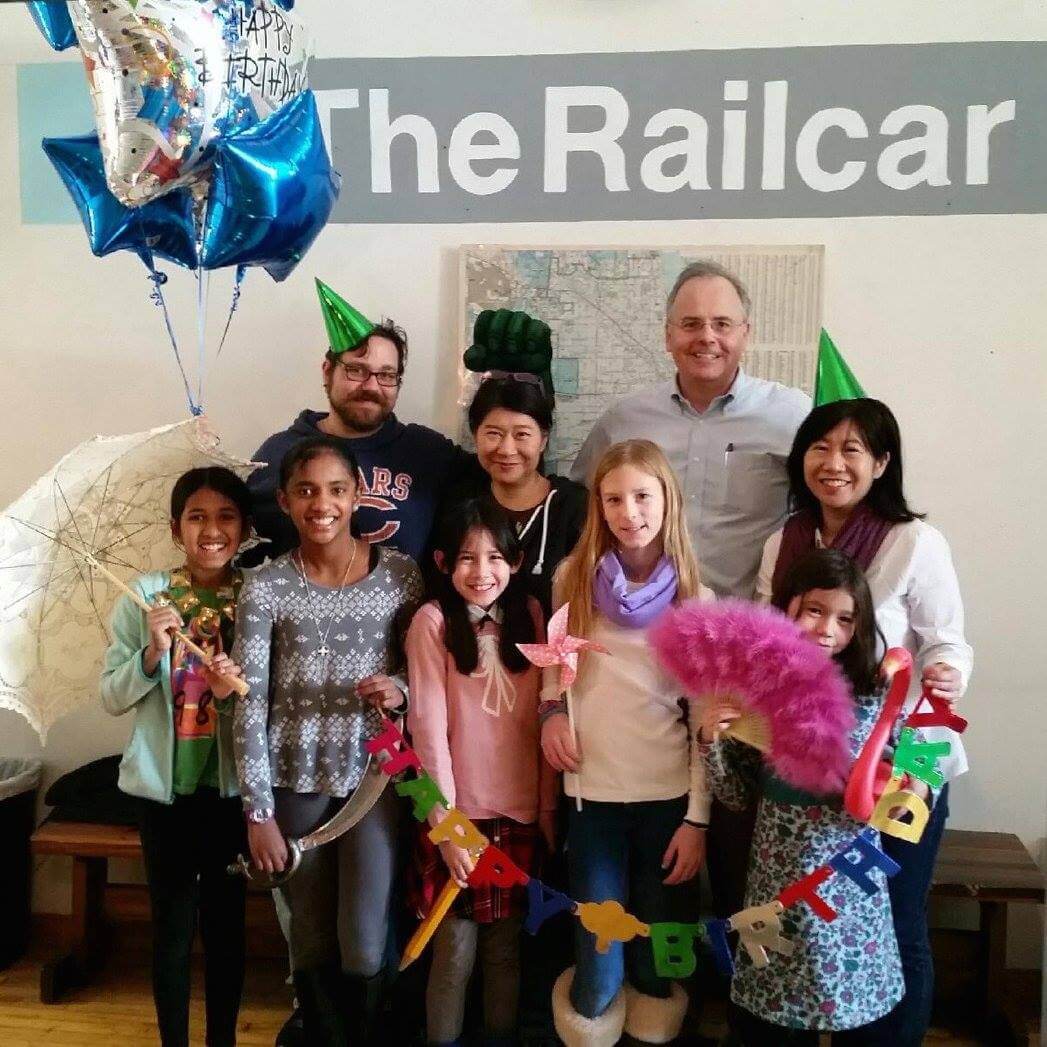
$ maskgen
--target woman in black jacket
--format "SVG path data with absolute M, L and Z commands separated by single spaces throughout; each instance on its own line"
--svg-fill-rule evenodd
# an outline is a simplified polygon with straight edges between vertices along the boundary
M 551 579 L 558 564 L 571 552 L 581 532 L 586 513 L 587 490 L 581 485 L 561 475 L 544 475 L 542 459 L 552 424 L 552 405 L 539 376 L 522 372 L 492 372 L 479 386 L 467 414 L 483 476 L 454 490 L 451 500 L 489 494 L 514 520 L 524 553 L 521 568 L 528 589 L 542 605 L 546 620 L 555 609 L 551 607 Z

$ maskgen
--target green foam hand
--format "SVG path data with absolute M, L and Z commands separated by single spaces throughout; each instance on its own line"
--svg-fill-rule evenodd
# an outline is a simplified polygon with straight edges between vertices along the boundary
M 473 333 L 473 343 L 463 356 L 464 365 L 471 371 L 484 372 L 495 370 L 530 373 L 541 378 L 547 395 L 552 400 L 553 390 L 551 369 L 552 351 L 550 328 L 546 323 L 522 311 L 499 309 L 482 311 L 477 318 Z

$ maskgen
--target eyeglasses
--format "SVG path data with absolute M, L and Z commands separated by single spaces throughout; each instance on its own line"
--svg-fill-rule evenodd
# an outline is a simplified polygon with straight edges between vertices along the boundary
M 380 387 L 397 387 L 401 382 L 401 376 L 399 372 L 389 369 L 373 370 L 365 364 L 355 361 L 337 361 L 347 379 L 355 383 L 363 383 L 373 376 Z
M 680 321 L 667 321 L 670 325 L 678 328 L 684 332 L 690 334 L 702 332 L 707 324 L 714 334 L 724 336 L 728 335 L 740 327 L 747 325 L 748 320 L 734 320 L 724 317 L 718 317 L 707 320 L 699 317 L 686 317 Z
M 540 376 L 529 372 L 514 372 L 499 370 L 490 370 L 483 374 L 482 381 L 494 380 L 515 381 L 524 384 L 537 386 L 544 394 L 544 384 Z

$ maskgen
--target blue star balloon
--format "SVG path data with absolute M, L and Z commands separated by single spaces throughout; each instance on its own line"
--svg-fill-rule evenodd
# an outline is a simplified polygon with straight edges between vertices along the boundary
M 213 170 L 209 202 L 202 235 L 201 262 L 208 270 L 231 265 L 263 266 L 274 280 L 281 281 L 292 271 L 327 222 L 340 188 L 340 177 L 333 169 L 326 149 L 313 92 L 304 91 L 267 118 L 250 127 L 225 135 L 213 143 Z
M 195 268 L 197 264 L 195 229 L 192 196 L 185 190 L 171 192 L 136 209 L 126 207 L 113 196 L 107 185 L 99 142 L 96 133 L 66 138 L 45 138 L 42 142 L 44 150 L 68 189 L 86 230 L 92 252 L 100 257 L 119 250 L 133 250 L 152 271 L 154 254 L 186 267 Z
M 28 4 L 29 13 L 51 47 L 57 52 L 77 44 L 77 37 L 64 0 L 31 0 Z

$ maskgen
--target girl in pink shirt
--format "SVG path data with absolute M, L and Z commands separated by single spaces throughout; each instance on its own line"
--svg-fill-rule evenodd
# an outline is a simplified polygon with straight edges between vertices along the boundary
M 447 518 L 433 557 L 440 572 L 437 599 L 424 605 L 414 617 L 406 639 L 411 705 L 408 720 L 414 750 L 450 805 L 458 808 L 526 873 L 535 872 L 542 839 L 552 848 L 557 784 L 555 773 L 542 757 L 538 734 L 539 672 L 528 663 L 515 645 L 545 640 L 539 603 L 527 595 L 517 575 L 522 555 L 512 522 L 502 509 L 489 500 L 470 500 L 457 507 Z M 520 976 L 519 939 L 525 905 L 523 889 L 492 886 L 464 889 L 432 940 L 433 956 L 426 997 L 428 1043 L 453 1044 L 462 1033 L 467 985 L 478 950 L 483 964 L 485 1038 L 510 1041 L 515 1029 Z M 433 846 L 423 825 L 418 837 L 414 902 L 423 917 L 450 876 L 464 888 L 474 863 L 468 852 L 449 841 Z M 439 804 L 429 814 L 432 827 L 447 814 Z

